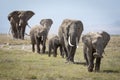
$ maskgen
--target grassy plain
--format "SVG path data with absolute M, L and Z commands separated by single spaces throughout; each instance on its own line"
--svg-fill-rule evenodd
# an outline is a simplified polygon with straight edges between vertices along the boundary
M 82 48 L 82 43 L 80 43 L 80 47 L 77 49 L 75 57 L 75 61 L 79 63 L 77 64 L 71 64 L 65 63 L 65 58 L 61 58 L 58 50 L 58 54 L 57 58 L 51 57 L 53 56 L 49 57 L 48 56 L 47 54 L 42 54 L 32 53 L 29 39 L 21 40 L 13 40 L 12 38 L 5 35 L 0 35 L 0 80 L 120 80 L 120 36 L 112 36 L 110 41 L 108 45 L 105 50 L 105 54 L 103 60 L 102 58 L 101 68 L 100 72 L 88 72 L 87 70 L 87 66 L 83 63 L 85 63 L 85 61 L 83 57 Z M 25 45 L 23 44 L 27 45 L 25 49 L 24 48 L 23 50 L 21 45 Z

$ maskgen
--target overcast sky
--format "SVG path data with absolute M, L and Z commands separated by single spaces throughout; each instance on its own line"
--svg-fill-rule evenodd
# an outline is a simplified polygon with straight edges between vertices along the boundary
M 0 33 L 6 33 L 9 31 L 10 25 L 10 24 L 7 17 L 9 13 L 15 10 L 32 10 L 36 14 L 28 21 L 29 25 L 33 26 L 37 24 L 39 24 L 40 20 L 44 18 L 51 18 L 53 21 L 54 22 L 51 28 L 49 33 L 52 34 L 57 34 L 59 26 L 60 26 L 62 21 L 67 18 L 74 19 L 78 19 L 82 21 L 84 26 L 84 32 L 82 33 L 85 33 L 93 31 L 100 31 L 104 30 L 111 34 L 120 34 L 120 0 L 1 0 L 0 3 L 0 23 L 1 24 L 0 29 Z M 26 28 L 26 32 L 29 33 L 30 28 Z

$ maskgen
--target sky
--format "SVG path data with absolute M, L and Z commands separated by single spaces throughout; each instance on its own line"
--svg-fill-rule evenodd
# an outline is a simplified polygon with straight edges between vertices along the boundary
M 109 33 L 114 35 L 119 34 L 120 36 L 120 0 L 1 0 L 0 3 L 0 25 L 1 23 L 0 29 L 0 33 L 8 33 L 10 26 L 10 24 L 7 17 L 9 13 L 15 10 L 32 10 L 35 14 L 28 22 L 28 23 L 32 28 L 34 25 L 38 25 L 41 19 L 51 18 L 53 21 L 53 23 L 50 30 L 49 34 L 56 34 L 58 33 L 58 29 L 64 19 L 68 18 L 69 19 L 74 19 L 81 20 L 83 24 L 84 28 L 83 34 L 90 32 L 99 32 L 104 30 L 105 31 Z M 28 32 L 28 35 L 30 30 L 27 26 L 26 31 L 27 34 Z

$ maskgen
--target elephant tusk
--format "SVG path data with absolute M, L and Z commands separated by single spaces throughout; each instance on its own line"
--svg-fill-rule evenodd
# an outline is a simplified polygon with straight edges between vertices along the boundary
M 72 45 L 70 41 L 70 37 L 69 35 L 68 42 L 70 46 L 75 46 L 73 45 Z
M 78 37 L 76 37 L 76 42 L 77 48 L 79 48 L 78 43 Z
M 21 26 L 20 22 L 18 26 Z

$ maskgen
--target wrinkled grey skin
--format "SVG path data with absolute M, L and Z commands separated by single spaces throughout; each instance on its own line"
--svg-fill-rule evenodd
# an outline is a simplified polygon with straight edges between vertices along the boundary
M 84 57 L 88 66 L 88 71 L 91 72 L 93 71 L 94 65 L 94 59 L 96 59 L 95 67 L 95 71 L 99 71 L 100 70 L 100 66 L 102 55 L 104 52 L 104 50 L 110 39 L 110 35 L 106 32 L 104 31 L 100 33 L 96 32 L 98 33 L 91 32 L 87 34 L 82 37 L 82 41 L 84 44 L 83 53 L 84 51 Z
M 15 11 L 11 12 L 8 16 L 8 20 L 10 21 L 11 27 L 11 32 L 13 36 L 13 38 L 18 39 L 24 39 L 24 37 L 26 25 L 28 25 L 27 21 L 28 23 L 28 21 L 35 13 L 31 11 Z
M 64 50 L 67 57 L 67 61 L 70 62 L 74 62 L 74 57 L 76 50 L 76 48 L 79 42 L 81 34 L 82 34 L 83 30 L 83 25 L 81 21 L 77 20 L 66 19 L 64 20 L 63 21 L 60 27 L 59 28 L 58 34 L 59 36 L 60 42 L 62 46 L 63 50 Z
M 64 57 L 64 55 L 62 55 L 62 51 L 61 53 L 62 49 L 61 51 L 62 47 L 60 43 L 59 38 L 57 35 L 55 36 L 50 39 L 49 38 L 48 50 L 49 48 L 48 55 L 50 58 L 51 54 L 51 50 L 53 50 L 54 51 L 53 56 L 56 57 L 57 55 L 57 49 L 60 48 L 61 56 Z
M 40 22 L 41 25 L 37 25 L 31 28 L 30 33 L 31 42 L 32 46 L 32 51 L 35 52 L 35 43 L 37 47 L 37 53 L 40 53 L 40 43 L 42 46 L 42 52 L 45 53 L 46 46 L 46 42 L 47 36 L 52 24 L 53 24 L 53 23 L 52 19 L 42 19 Z

